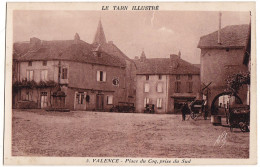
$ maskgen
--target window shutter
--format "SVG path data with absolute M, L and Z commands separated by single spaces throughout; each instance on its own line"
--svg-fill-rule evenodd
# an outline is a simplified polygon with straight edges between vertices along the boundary
M 45 70 L 45 76 L 44 77 L 46 82 L 48 79 L 48 72 L 49 71 Z
M 146 83 L 145 84 L 144 92 L 149 92 L 149 85 L 150 84 Z
M 146 98 L 144 98 L 144 107 L 146 107 Z
M 107 72 L 103 71 L 103 81 L 106 81 L 106 73 Z
M 191 81 L 189 86 L 190 92 L 192 92 L 192 88 L 193 84 Z
M 29 71 L 26 71 L 26 79 L 29 80 Z
M 156 105 L 158 109 L 159 106 L 159 99 L 157 99 L 157 104 Z
M 100 71 L 97 71 L 97 81 L 100 81 Z
M 30 81 L 33 80 L 33 71 L 30 71 Z

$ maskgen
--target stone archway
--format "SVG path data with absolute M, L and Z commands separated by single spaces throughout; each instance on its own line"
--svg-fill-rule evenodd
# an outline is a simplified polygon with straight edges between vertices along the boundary
M 238 101 L 239 104 L 243 104 L 242 100 L 241 99 L 237 94 L 233 94 L 230 92 L 223 92 L 215 96 L 211 104 L 211 113 L 212 115 L 216 115 L 218 113 L 214 112 L 216 111 L 215 107 L 215 103 L 218 99 L 220 97 L 224 95 L 230 95 L 235 96 L 235 97 Z

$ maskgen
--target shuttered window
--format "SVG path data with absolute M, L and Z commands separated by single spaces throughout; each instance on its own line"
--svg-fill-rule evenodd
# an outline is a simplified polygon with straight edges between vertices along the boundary
M 187 91 L 188 93 L 192 93 L 192 90 L 193 82 L 187 82 Z
M 157 101 L 157 108 L 162 108 L 162 98 L 158 98 Z
M 146 107 L 146 104 L 149 104 L 149 98 L 145 97 L 147 98 L 144 98 L 144 107 Z
M 163 84 L 162 83 L 158 83 L 157 86 L 157 92 L 160 92 L 158 93 L 163 92 Z
M 27 81 L 32 81 L 34 77 L 34 71 L 32 70 L 27 70 Z
M 97 81 L 101 81 L 105 82 L 106 80 L 106 72 L 104 71 L 97 71 Z
M 180 91 L 181 82 L 177 81 L 176 83 L 175 81 L 175 93 L 180 93 L 181 89 Z
M 144 92 L 149 92 L 149 83 L 145 83 L 144 88 Z
M 48 70 L 42 70 L 41 73 L 41 80 L 43 81 L 47 81 L 48 79 Z
M 113 104 L 113 96 L 112 95 L 108 95 L 107 98 L 107 104 Z

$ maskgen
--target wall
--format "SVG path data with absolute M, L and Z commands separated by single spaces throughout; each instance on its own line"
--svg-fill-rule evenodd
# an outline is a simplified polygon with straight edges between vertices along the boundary
M 230 50 L 222 49 L 202 49 L 201 52 L 201 82 L 205 84 L 212 82 L 210 86 L 209 105 L 211 105 L 211 103 L 214 97 L 220 93 L 225 91 L 226 87 L 226 80 L 229 75 L 240 72 L 243 72 L 247 70 L 246 66 L 243 66 L 243 62 L 244 50 L 242 49 L 228 49 Z M 241 99 L 242 99 L 243 103 L 246 103 L 246 92 L 242 89 L 238 94 Z
M 149 98 L 150 99 L 149 103 L 155 105 L 155 112 L 158 113 L 166 113 L 167 111 L 167 90 L 168 92 L 167 83 L 167 75 L 162 75 L 162 79 L 160 80 L 158 79 L 158 75 L 149 75 L 149 80 L 146 80 L 146 76 L 144 75 L 137 75 L 136 78 L 136 112 L 144 112 L 145 107 L 144 106 L 144 101 L 145 97 Z M 157 98 L 162 98 L 162 108 L 160 109 L 157 108 Z M 161 92 L 157 92 L 157 85 L 158 83 L 162 83 L 163 87 L 163 91 Z M 145 83 L 148 83 L 149 85 L 149 92 L 144 92 L 144 87 Z
M 41 79 L 41 74 L 40 76 L 41 70 L 48 70 L 48 80 L 52 80 L 53 81 L 58 82 L 58 61 L 47 61 L 47 65 L 45 66 L 44 67 L 42 61 L 33 61 L 32 64 L 32 66 L 28 66 L 28 62 L 20 62 L 19 65 L 20 78 L 19 79 L 21 82 L 24 79 L 26 79 L 26 71 L 29 70 L 33 70 L 34 72 L 34 76 L 33 80 L 36 82 L 39 82 Z
M 181 81 L 180 88 L 180 93 L 176 93 L 175 90 L 175 83 L 177 80 L 176 79 L 176 75 L 170 75 L 169 78 L 169 91 L 168 102 L 169 100 L 168 109 L 168 113 L 175 113 L 174 108 L 174 100 L 173 96 L 176 97 L 186 97 L 187 99 L 191 97 L 198 97 L 198 95 L 200 91 L 200 84 L 201 86 L 200 79 L 200 75 L 198 74 L 194 75 L 193 73 L 192 78 L 192 80 L 188 80 L 188 75 L 180 75 L 180 80 L 178 80 L 180 83 Z M 187 82 L 192 82 L 192 91 L 190 94 L 188 91 Z

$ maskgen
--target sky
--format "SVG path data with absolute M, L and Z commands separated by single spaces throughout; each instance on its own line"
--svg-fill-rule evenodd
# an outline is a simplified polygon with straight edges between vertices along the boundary
M 189 62 L 196 64 L 200 64 L 200 49 L 197 47 L 200 37 L 218 30 L 219 24 L 219 12 L 187 11 L 45 11 L 30 11 L 15 11 L 13 17 L 13 34 L 15 42 L 22 41 L 28 41 L 32 37 L 36 37 L 42 40 L 73 40 L 75 33 L 79 33 L 80 39 L 89 43 L 93 42 L 99 19 L 101 19 L 107 41 L 111 41 L 121 49 L 128 57 L 133 58 L 140 55 L 143 50 L 148 58 L 168 58 L 172 54 L 177 54 L 180 50 L 181 54 L 181 58 Z M 221 26 L 224 27 L 228 25 L 245 24 L 249 24 L 250 18 L 249 12 L 222 12 Z

